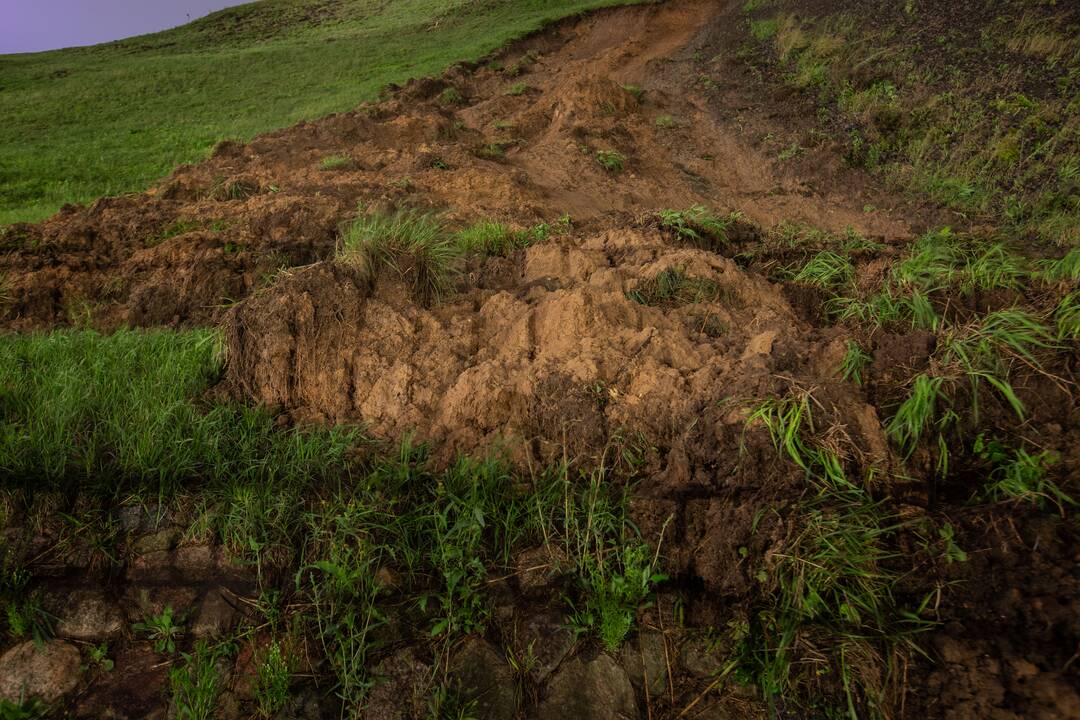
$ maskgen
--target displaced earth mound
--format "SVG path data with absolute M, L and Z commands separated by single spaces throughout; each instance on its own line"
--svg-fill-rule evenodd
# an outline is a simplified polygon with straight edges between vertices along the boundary
M 634 464 L 630 514 L 645 539 L 661 541 L 667 579 L 686 627 L 726 629 L 737 612 L 749 617 L 746 634 L 774 621 L 761 604 L 770 573 L 814 537 L 798 507 L 813 504 L 820 530 L 837 512 L 828 499 L 854 493 L 901 526 L 870 570 L 898 578 L 887 592 L 920 623 L 916 653 L 868 657 L 861 637 L 844 646 L 863 686 L 856 702 L 886 717 L 1080 718 L 1076 655 L 1080 634 L 1075 521 L 1065 519 L 1067 502 L 1047 489 L 1037 503 L 970 503 L 998 471 L 995 459 L 971 449 L 975 437 L 1027 442 L 1057 460 L 1044 473 L 1071 502 L 1079 469 L 1074 341 L 1023 323 L 1052 316 L 1070 289 L 1047 270 L 1030 293 L 1015 284 L 979 284 L 976 260 L 995 263 L 990 234 L 847 165 L 827 139 L 789 159 L 776 156 L 810 127 L 804 101 L 755 77 L 738 58 L 741 15 L 728 3 L 689 0 L 606 11 L 566 21 L 490 57 L 387 91 L 381 102 L 242 142 L 223 141 L 206 162 L 182 167 L 149 192 L 66 208 L 42 224 L 10 226 L 0 241 L 0 325 L 10 331 L 220 326 L 228 359 L 212 396 L 268 408 L 283 426 L 348 425 L 387 443 L 409 435 L 431 445 L 436 466 L 499 448 L 515 468 Z M 694 678 L 653 689 L 659 717 L 799 717 L 799 710 L 734 684 L 721 667 L 705 670 L 666 659 L 665 675 Z M 400 250 L 354 252 L 347 241 L 358 222 L 427 222 L 450 252 L 444 284 L 425 284 L 429 259 Z M 940 390 L 920 427 L 905 431 L 896 419 L 923 384 Z M 925 286 L 927 248 L 958 263 L 945 284 Z M 791 649 L 805 667 L 830 672 L 809 631 Z M 562 688 L 557 677 L 540 695 L 540 717 L 557 717 Z M 608 678 L 607 655 L 585 659 L 587 676 Z M 885 320 L 874 303 L 884 296 L 904 307 Z M 848 616 L 872 612 L 845 597 L 837 603 Z M 1028 340 L 1001 340 L 1002 328 L 1026 328 Z M 398 652 L 398 684 L 417 672 Z M 811 686 L 838 693 L 837 678 L 816 678 Z M 594 716 L 622 717 L 618 698 Z M 739 644 L 725 635 L 702 653 Z

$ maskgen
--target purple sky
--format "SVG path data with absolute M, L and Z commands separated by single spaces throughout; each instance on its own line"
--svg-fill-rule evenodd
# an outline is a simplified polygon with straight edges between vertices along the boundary
M 0 0 L 0 54 L 35 51 L 99 43 L 147 33 L 180 25 L 219 9 L 240 4 L 245 0 Z

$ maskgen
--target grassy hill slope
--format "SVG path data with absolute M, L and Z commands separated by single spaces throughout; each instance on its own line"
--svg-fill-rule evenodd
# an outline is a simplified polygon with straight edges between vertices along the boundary
M 301 120 L 351 108 L 387 83 L 434 73 L 455 61 L 480 55 L 553 19 L 595 7 L 620 4 L 618 0 L 518 0 L 508 3 L 438 0 L 265 0 L 220 11 L 190 24 L 167 31 L 96 46 L 0 57 L 0 224 L 42 219 L 62 205 L 144 188 L 179 163 L 201 159 L 217 140 L 228 137 L 244 138 Z

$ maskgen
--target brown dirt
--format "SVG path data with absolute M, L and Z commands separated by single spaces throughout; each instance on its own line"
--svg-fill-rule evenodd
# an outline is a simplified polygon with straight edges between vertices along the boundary
M 565 453 L 587 465 L 622 447 L 644 448 L 648 471 L 633 500 L 634 517 L 647 537 L 656 537 L 672 515 L 664 550 L 676 581 L 700 589 L 687 606 L 689 622 L 723 624 L 727 604 L 751 593 L 755 582 L 739 549 L 759 558 L 777 550 L 789 531 L 778 512 L 758 524 L 761 509 L 788 506 L 804 492 L 801 473 L 778 457 L 762 428 L 745 429 L 747 402 L 796 390 L 812 392 L 816 420 L 851 458 L 887 470 L 901 468 L 881 425 L 905 382 L 926 362 L 934 337 L 921 333 L 875 336 L 868 384 L 861 389 L 836 374 L 850 331 L 824 324 L 814 292 L 772 281 L 761 266 L 736 262 L 733 252 L 686 247 L 650 220 L 651 211 L 701 204 L 738 211 L 759 228 L 793 220 L 837 233 L 848 227 L 895 247 L 941 219 L 936 211 L 890 195 L 876 179 L 844 165 L 832 144 L 810 142 L 798 162 L 782 162 L 776 153 L 810 131 L 804 101 L 755 80 L 734 56 L 742 35 L 736 4 L 691 0 L 602 12 L 560 24 L 504 51 L 496 58 L 507 66 L 531 53 L 520 77 L 484 65 L 458 65 L 439 78 L 411 82 L 379 103 L 238 143 L 222 143 L 207 162 L 182 167 L 151 191 L 66 209 L 38 226 L 18 226 L 3 239 L 1 328 L 20 331 L 71 325 L 99 327 L 223 325 L 229 357 L 223 393 L 272 408 L 296 423 L 355 423 L 380 439 L 414 432 L 444 456 L 502 446 L 521 464 L 544 463 Z M 919 666 L 918 716 L 955 718 L 1076 717 L 1077 577 L 1073 529 L 1052 517 L 1032 515 L 1015 520 L 1017 544 L 975 517 L 956 520 L 960 544 L 969 543 L 977 562 L 955 567 L 945 625 L 925 643 L 943 663 Z M 362 211 L 420 205 L 440 211 L 452 227 L 492 218 L 520 228 L 570 215 L 573 225 L 509 257 L 471 263 L 454 294 L 430 308 L 414 303 L 403 280 L 384 273 L 369 284 L 332 259 L 339 226 Z M 716 283 L 717 298 L 691 306 L 647 307 L 626 294 L 667 267 Z M 1076 467 L 1067 424 L 1076 402 L 1054 384 L 1021 388 L 1037 407 L 1030 431 L 1059 432 L 1042 444 L 1063 451 L 1063 468 Z M 935 500 L 917 472 L 910 485 L 875 489 L 925 506 Z M 625 171 L 610 175 L 596 161 L 597 150 L 616 150 L 627 158 Z M 860 264 L 860 277 L 879 276 L 893 248 Z M 348 167 L 323 171 L 319 162 L 332 154 L 352 158 Z M 438 97 L 452 85 L 465 100 L 448 107 Z M 944 493 L 945 511 L 967 501 Z M 658 127 L 661 115 L 675 118 L 674 128 Z M 519 81 L 528 87 L 518 96 L 506 92 Z M 912 582 L 912 598 L 928 589 Z

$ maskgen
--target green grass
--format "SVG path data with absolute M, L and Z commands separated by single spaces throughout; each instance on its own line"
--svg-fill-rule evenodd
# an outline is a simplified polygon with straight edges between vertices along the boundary
M 328 171 L 346 169 L 354 165 L 353 160 L 347 156 L 341 155 L 332 155 L 322 159 L 319 166 L 321 170 Z
M 655 276 L 642 281 L 632 290 L 627 292 L 627 297 L 643 305 L 672 307 L 715 300 L 719 294 L 719 289 L 716 283 L 707 279 L 688 276 L 681 268 L 670 267 L 658 272 Z
M 456 240 L 466 253 L 488 256 L 494 255 L 499 256 L 505 255 L 512 251 L 528 245 L 531 237 L 526 233 L 514 232 L 504 224 L 490 221 L 480 221 L 456 233 Z
M 356 269 L 366 279 L 372 282 L 378 272 L 387 269 L 414 282 L 415 295 L 423 302 L 432 303 L 452 290 L 461 255 L 461 247 L 436 216 L 413 210 L 404 210 L 389 214 L 376 214 L 358 217 L 342 234 L 337 254 L 338 260 Z
M 64 331 L 45 334 L 0 336 L 0 477 L 42 485 L 72 482 L 84 486 L 99 485 L 109 493 L 122 493 L 127 486 L 144 483 L 170 487 L 194 479 L 264 480 L 338 474 L 355 436 L 347 432 L 331 430 L 306 433 L 278 431 L 270 417 L 258 411 L 224 406 L 198 407 L 193 400 L 218 376 L 221 360 L 217 335 L 209 331 L 176 332 L 123 330 L 107 337 L 90 331 Z
M 1047 451 L 1031 453 L 1024 447 L 1012 449 L 995 440 L 988 440 L 981 435 L 976 438 L 973 452 L 992 467 L 985 488 L 985 497 L 993 501 L 1009 501 L 1034 505 L 1042 508 L 1052 504 L 1063 516 L 1066 508 L 1074 508 L 1079 504 L 1047 476 L 1048 470 L 1059 461 L 1058 457 Z
M 815 255 L 800 269 L 791 276 L 794 281 L 825 288 L 833 288 L 850 284 L 854 277 L 854 268 L 849 256 L 827 250 L 823 250 Z
M 685 210 L 661 210 L 656 214 L 660 227 L 672 231 L 681 240 L 714 247 L 725 244 L 728 239 L 728 231 L 731 225 L 741 217 L 736 211 L 726 216 L 717 215 L 714 211 L 700 205 L 695 205 Z
M 323 20 L 312 10 L 325 7 L 315 0 L 271 0 L 227 9 L 185 26 L 160 33 L 92 47 L 0 57 L 0 224 L 42 219 L 66 203 L 144 189 L 182 163 L 203 159 L 217 141 L 227 138 L 247 139 L 258 133 L 353 108 L 388 83 L 438 73 L 456 61 L 478 57 L 552 20 L 593 8 L 618 4 L 618 0 L 522 0 L 511 5 L 464 4 L 442 0 L 405 0 L 389 5 L 371 0 L 345 0 L 335 4 Z
M 755 574 L 761 592 L 746 618 L 730 624 L 726 639 L 731 648 L 731 659 L 722 672 L 759 685 L 771 707 L 779 703 L 808 717 L 887 718 L 905 657 L 915 651 L 912 633 L 927 627 L 917 614 L 906 611 L 894 600 L 893 588 L 901 577 L 887 566 L 893 556 L 886 547 L 900 524 L 859 484 L 850 480 L 835 443 L 816 431 L 812 415 L 813 397 L 803 394 L 766 400 L 754 408 L 747 419 L 748 430 L 759 422 L 767 429 L 778 451 L 804 470 L 816 493 L 798 504 L 790 520 L 799 528 L 781 551 L 761 561 Z
M 624 170 L 627 160 L 625 156 L 617 151 L 611 150 L 598 150 L 596 153 L 596 158 L 601 167 L 610 174 L 619 174 Z
M 1078 164 L 1077 78 L 1080 71 L 1080 45 L 1060 31 L 1066 21 L 1050 3 L 1032 9 L 1016 4 L 979 16 L 945 43 L 934 42 L 928 31 L 941 17 L 934 9 L 870 21 L 846 6 L 805 12 L 789 0 L 781 0 L 751 10 L 748 27 L 750 37 L 783 72 L 786 83 L 816 96 L 820 115 L 846 128 L 847 159 L 963 213 L 990 216 L 1017 235 L 1068 248 L 1080 244 L 1076 187 Z M 1017 69 L 995 74 L 993 83 L 986 79 L 992 67 Z M 1035 97 L 1024 94 L 1035 85 L 1046 89 Z M 933 47 L 933 61 L 929 63 L 927 49 Z M 797 152 L 793 145 L 780 155 Z

